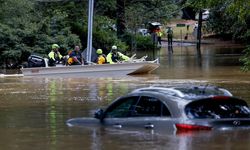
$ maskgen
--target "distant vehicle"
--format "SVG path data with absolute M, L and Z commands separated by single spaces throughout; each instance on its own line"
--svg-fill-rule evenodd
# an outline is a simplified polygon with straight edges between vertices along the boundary
M 153 26 L 161 26 L 161 23 L 157 22 L 150 22 L 149 24 Z
M 158 22 L 149 22 L 148 24 L 148 28 L 147 26 L 149 34 L 153 33 L 162 26 L 162 24 Z
M 202 18 L 203 20 L 207 20 L 209 16 L 209 12 L 210 13 L 208 9 L 206 9 L 202 14 Z
M 145 36 L 150 35 L 148 29 L 142 28 L 138 29 L 137 31 L 140 35 Z
M 202 20 L 205 20 L 203 21 L 208 20 L 210 12 L 209 13 L 209 9 L 204 9 L 202 13 Z M 199 19 L 199 15 L 198 13 L 195 17 L 196 21 L 197 20 Z
M 140 130 L 144 128 L 147 129 L 152 129 L 155 131 L 162 132 L 171 130 L 174 131 L 208 130 L 213 130 L 243 128 L 250 128 L 250 109 L 245 101 L 234 97 L 232 95 L 228 90 L 212 86 L 189 86 L 187 87 L 173 87 L 169 88 L 165 87 L 150 87 L 137 89 L 133 91 L 125 96 L 121 97 L 116 100 L 104 110 L 100 109 L 97 110 L 93 118 L 75 118 L 67 120 L 67 125 L 71 127 L 76 126 L 98 125 L 119 128 L 133 128 Z

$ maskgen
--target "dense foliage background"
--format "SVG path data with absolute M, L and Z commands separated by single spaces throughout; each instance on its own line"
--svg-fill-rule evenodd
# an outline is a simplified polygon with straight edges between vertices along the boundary
M 250 4 L 242 0 L 235 1 L 227 0 L 104 0 L 95 0 L 93 34 L 93 46 L 96 48 L 102 48 L 106 54 L 112 45 L 116 44 L 121 50 L 125 51 L 139 49 L 150 49 L 154 46 L 150 37 L 144 37 L 137 34 L 137 28 L 147 28 L 148 22 L 157 21 L 165 24 L 170 20 L 180 15 L 185 8 L 190 8 L 194 14 L 204 9 L 210 9 L 210 17 L 206 25 L 210 31 L 222 38 L 231 39 L 249 44 L 250 34 Z M 25 61 L 31 53 L 37 53 L 45 57 L 51 49 L 51 44 L 55 43 L 59 44 L 61 53 L 65 54 L 76 45 L 80 45 L 84 49 L 86 48 L 87 38 L 88 0 L 62 0 L 58 1 L 48 0 L 0 0 L 0 64 L 8 64 L 13 63 L 20 64 Z M 248 64 L 249 56 L 247 55 L 242 60 L 244 64 Z M 246 52 L 248 55 L 249 48 Z

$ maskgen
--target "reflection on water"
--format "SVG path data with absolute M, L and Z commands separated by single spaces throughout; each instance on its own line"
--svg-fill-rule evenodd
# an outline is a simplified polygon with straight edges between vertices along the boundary
M 57 118 L 55 117 L 57 117 L 56 104 L 55 105 L 56 101 L 56 98 L 58 94 L 56 89 L 57 89 L 56 83 L 54 79 L 53 81 L 48 84 L 50 94 L 49 92 L 49 100 L 48 115 L 50 131 L 50 136 L 51 146 L 52 148 L 50 149 L 56 149 L 55 147 L 56 143 L 57 133 L 57 126 L 56 122 Z
M 239 70 L 239 65 L 238 60 L 241 49 L 228 49 L 230 50 L 212 48 L 208 46 L 201 49 L 201 56 L 197 57 L 197 52 L 193 46 L 187 47 L 172 47 L 173 49 L 166 47 L 155 53 L 160 57 L 161 67 L 152 75 L 129 76 L 104 78 L 68 77 L 61 78 L 31 77 L 20 77 L 0 78 L 0 139 L 1 149 L 14 149 L 23 150 L 46 149 L 88 149 L 92 150 L 101 149 L 167 149 L 175 150 L 226 149 L 249 149 L 250 132 L 242 131 L 221 131 L 186 133 L 158 133 L 152 130 L 131 131 L 103 128 L 68 128 L 65 123 L 66 120 L 77 117 L 88 117 L 92 116 L 95 109 L 105 107 L 118 97 L 127 93 L 137 88 L 154 85 L 160 85 L 169 86 L 187 84 L 210 84 L 224 87 L 230 91 L 236 96 L 245 99 L 250 105 L 250 78 L 249 73 L 244 73 Z M 138 57 L 145 55 L 152 57 L 153 53 L 149 51 L 138 54 Z

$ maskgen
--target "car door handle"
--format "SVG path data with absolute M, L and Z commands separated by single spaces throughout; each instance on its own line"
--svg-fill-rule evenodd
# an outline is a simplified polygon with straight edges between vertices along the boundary
M 120 124 L 114 124 L 113 127 L 118 128 L 122 128 L 122 125 Z
M 154 125 L 150 123 L 143 126 L 147 129 L 153 129 L 154 127 Z

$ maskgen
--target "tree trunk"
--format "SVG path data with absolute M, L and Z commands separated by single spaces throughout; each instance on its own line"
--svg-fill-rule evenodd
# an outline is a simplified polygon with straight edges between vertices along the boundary
M 116 7 L 117 11 L 117 34 L 118 38 L 122 38 L 125 32 L 126 27 L 125 26 L 125 0 L 117 0 L 117 5 L 116 3 L 117 9 Z
M 202 33 L 201 34 L 202 22 L 202 10 L 200 10 L 199 13 L 198 27 L 197 32 L 197 50 L 200 50 L 201 41 L 201 37 Z

